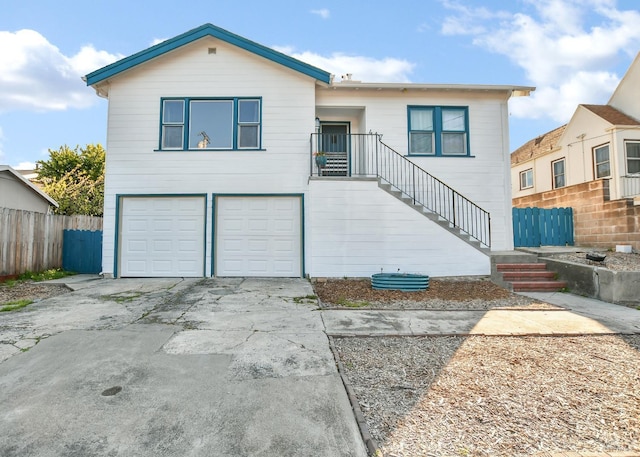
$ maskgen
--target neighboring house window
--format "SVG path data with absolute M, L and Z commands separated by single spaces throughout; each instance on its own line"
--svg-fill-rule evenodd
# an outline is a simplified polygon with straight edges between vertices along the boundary
M 595 175 L 596 179 L 610 177 L 610 169 L 609 148 L 609 144 L 595 148 L 594 149 Z
M 640 142 L 625 142 L 626 151 L 627 171 L 628 174 L 636 174 L 640 173 Z
M 183 99 L 166 99 L 162 100 L 161 131 L 161 149 L 259 149 L 261 136 L 261 108 L 259 99 L 246 99 L 242 98 L 222 99 L 187 98 Z
M 560 188 L 565 186 L 565 160 L 563 159 L 552 162 L 553 180 L 553 188 Z
M 534 187 L 533 186 L 533 169 L 529 169 L 524 171 L 520 172 L 520 189 L 525 189 Z
M 408 106 L 409 154 L 416 155 L 455 156 L 468 156 L 468 107 Z

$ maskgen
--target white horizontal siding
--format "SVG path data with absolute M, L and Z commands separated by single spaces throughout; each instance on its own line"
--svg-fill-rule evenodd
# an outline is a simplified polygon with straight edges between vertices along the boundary
M 508 113 L 506 96 L 486 93 L 428 91 L 388 92 L 364 90 L 350 91 L 318 89 L 316 104 L 329 111 L 331 107 L 356 107 L 365 106 L 364 125 L 360 126 L 361 131 L 372 131 L 383 135 L 382 142 L 405 156 L 408 148 L 407 106 L 412 105 L 451 106 L 467 106 L 469 110 L 469 136 L 471 157 L 407 157 L 419 166 L 454 189 L 491 214 L 492 250 L 507 250 L 513 248 L 511 213 L 511 194 L 510 155 L 508 147 Z
M 312 277 L 367 277 L 382 270 L 386 272 L 423 273 L 433 277 L 463 275 L 486 275 L 490 273 L 489 257 L 478 251 L 411 208 L 380 189 L 375 181 L 326 181 L 312 180 L 310 184 L 307 232 L 307 270 Z
M 309 136 L 314 130 L 314 112 L 315 80 L 213 38 L 205 38 L 114 78 L 109 87 L 109 107 L 105 194 L 103 268 L 106 273 L 113 273 L 115 226 L 115 203 L 117 194 L 178 194 L 201 193 L 209 195 L 207 220 L 211 221 L 211 193 L 254 193 L 258 194 L 301 193 L 306 190 L 309 171 Z M 161 97 L 262 97 L 262 151 L 157 151 L 159 143 Z M 207 241 L 207 274 L 210 274 L 210 226 Z M 209 47 L 216 47 L 216 54 L 208 54 Z

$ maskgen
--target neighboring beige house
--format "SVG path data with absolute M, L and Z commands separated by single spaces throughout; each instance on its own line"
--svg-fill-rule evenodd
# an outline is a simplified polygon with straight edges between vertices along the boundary
M 0 165 L 0 208 L 6 208 L 30 211 L 42 213 L 49 213 L 52 207 L 58 207 L 58 203 L 23 176 L 20 172 L 7 165 Z
M 512 153 L 511 160 L 512 194 L 514 207 L 572 207 L 574 211 L 575 240 L 577 245 L 604 247 L 609 248 L 619 244 L 632 244 L 636 250 L 640 249 L 640 89 L 640 54 L 638 54 L 606 105 L 579 105 L 569 123 L 531 140 Z

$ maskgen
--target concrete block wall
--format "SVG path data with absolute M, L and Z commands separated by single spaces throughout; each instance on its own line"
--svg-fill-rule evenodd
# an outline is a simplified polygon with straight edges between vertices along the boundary
M 605 180 L 596 180 L 550 191 L 543 192 L 513 199 L 513 206 L 518 208 L 535 207 L 545 208 L 564 207 L 572 207 L 574 212 L 574 236 L 576 245 L 593 247 L 612 248 L 619 244 L 632 245 L 635 251 L 640 251 L 640 206 L 634 206 L 632 200 L 628 199 L 609 201 L 604 198 L 607 193 Z

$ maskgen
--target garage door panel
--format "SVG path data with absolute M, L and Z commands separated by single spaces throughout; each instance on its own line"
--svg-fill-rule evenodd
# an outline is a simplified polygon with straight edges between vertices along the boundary
M 173 277 L 180 276 L 197 277 L 204 276 L 204 259 L 205 219 L 204 197 L 123 197 L 121 211 L 120 276 L 155 277 Z
M 301 197 L 261 197 L 218 197 L 216 220 L 216 274 L 220 276 L 269 276 L 300 277 L 302 272 L 301 261 L 302 252 L 301 241 Z

